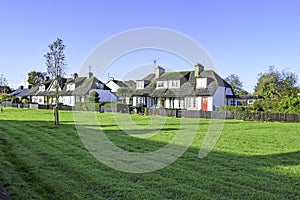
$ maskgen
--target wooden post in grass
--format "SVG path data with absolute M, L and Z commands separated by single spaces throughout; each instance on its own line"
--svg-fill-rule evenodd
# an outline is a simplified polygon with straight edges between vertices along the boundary
M 54 106 L 54 123 L 55 125 L 59 125 L 59 111 L 58 106 Z

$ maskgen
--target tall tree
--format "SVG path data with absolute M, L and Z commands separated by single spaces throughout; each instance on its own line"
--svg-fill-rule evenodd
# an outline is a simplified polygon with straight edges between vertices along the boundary
M 8 87 L 8 83 L 6 78 L 5 78 L 3 74 L 1 74 L 0 79 L 0 93 L 5 93 L 10 92 L 10 88 Z
M 133 91 L 131 88 L 127 87 L 120 87 L 117 91 L 117 95 L 120 97 L 122 97 L 122 102 L 125 103 L 126 103 L 126 97 L 130 97 L 132 95 Z
M 28 73 L 28 78 L 27 80 L 28 84 L 32 85 L 33 87 L 38 85 L 44 82 L 46 78 L 46 72 L 34 71 L 32 71 Z
M 133 80 L 127 80 L 123 82 L 131 89 L 134 90 L 136 89 L 136 82 Z
M 228 82 L 231 86 L 235 94 L 247 94 L 249 93 L 244 90 L 243 89 L 243 84 L 240 80 L 240 77 L 238 75 L 234 74 L 231 74 L 225 78 L 225 81 Z
M 99 102 L 100 98 L 98 93 L 96 91 L 92 91 L 89 95 L 88 98 L 88 102 L 95 103 Z
M 260 73 L 258 77 L 258 81 L 255 87 L 255 93 L 256 95 L 260 95 L 266 98 L 281 98 L 284 96 L 289 96 L 296 95 L 299 90 L 297 86 L 298 79 L 296 74 L 293 73 L 287 70 L 280 71 L 273 66 L 268 67 L 268 71 L 264 73 Z
M 59 38 L 56 38 L 58 39 L 48 46 L 50 51 L 43 56 L 47 59 L 46 60 L 47 71 L 55 86 L 55 102 L 56 104 L 54 110 L 55 121 L 55 125 L 59 125 L 59 111 L 58 113 L 59 107 L 59 94 L 60 80 L 63 76 L 65 72 L 66 62 L 66 60 L 64 52 L 66 46 L 63 44 L 63 40 Z

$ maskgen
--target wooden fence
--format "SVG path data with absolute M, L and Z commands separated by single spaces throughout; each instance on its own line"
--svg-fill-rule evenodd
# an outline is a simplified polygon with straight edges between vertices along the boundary
M 171 109 L 164 109 L 150 108 L 145 112 L 148 112 L 149 115 L 153 115 L 170 116 L 176 117 L 197 118 L 206 118 L 225 119 L 234 119 L 234 113 L 230 112 L 222 111 L 207 111 L 191 110 Z
M 255 113 L 246 113 L 245 116 L 245 120 L 260 121 L 270 121 L 287 122 L 300 122 L 300 114 L 296 114 L 280 113 L 271 113 L 261 112 L 257 112 Z
M 276 113 L 256 112 L 255 113 L 245 112 L 244 111 L 242 118 L 238 118 L 238 114 L 237 116 L 234 112 L 222 111 L 201 111 L 191 110 L 169 109 L 165 109 L 149 108 L 146 112 L 150 115 L 172 116 L 175 117 L 200 118 L 204 118 L 225 119 L 238 119 L 254 121 L 268 121 L 289 122 L 300 122 L 300 114 Z

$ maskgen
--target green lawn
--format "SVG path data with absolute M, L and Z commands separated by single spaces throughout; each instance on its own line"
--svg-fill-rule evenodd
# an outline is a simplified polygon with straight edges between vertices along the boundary
M 200 125 L 196 136 L 192 145 L 177 161 L 165 168 L 153 172 L 138 174 L 121 172 L 106 166 L 93 157 L 86 149 L 79 138 L 74 124 L 72 112 L 60 112 L 61 125 L 57 127 L 53 125 L 53 111 L 5 108 L 3 113 L 0 113 L 0 181 L 3 182 L 12 199 L 300 199 L 300 123 L 295 123 L 259 122 L 225 121 L 223 132 L 216 146 L 208 156 L 202 159 L 198 158 L 199 150 L 209 126 L 210 120 L 200 118 Z M 172 139 L 180 123 L 180 119 L 172 118 L 167 118 L 166 123 L 161 132 L 147 139 L 137 138 L 124 133 L 114 122 L 113 114 L 96 114 L 108 138 L 118 146 L 133 152 L 149 152 L 159 149 Z M 149 116 L 130 115 L 137 124 L 144 125 L 149 124 Z

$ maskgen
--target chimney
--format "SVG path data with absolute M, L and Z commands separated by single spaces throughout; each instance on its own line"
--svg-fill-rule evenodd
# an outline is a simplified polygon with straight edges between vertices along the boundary
M 155 77 L 156 79 L 160 77 L 164 72 L 165 74 L 165 69 L 159 66 L 158 65 L 155 69 Z
M 28 86 L 28 89 L 31 89 L 32 87 L 32 85 L 30 83 Z
M 204 70 L 204 66 L 198 63 L 194 66 L 194 75 L 195 77 L 199 77 L 202 71 L 203 73 Z
M 18 87 L 20 88 L 18 89 L 23 90 L 24 88 L 24 86 L 22 85 Z
M 91 72 L 88 73 L 88 78 L 91 78 L 93 75 L 93 73 Z
M 78 78 L 78 74 L 76 73 L 75 73 L 72 75 L 74 80 Z

